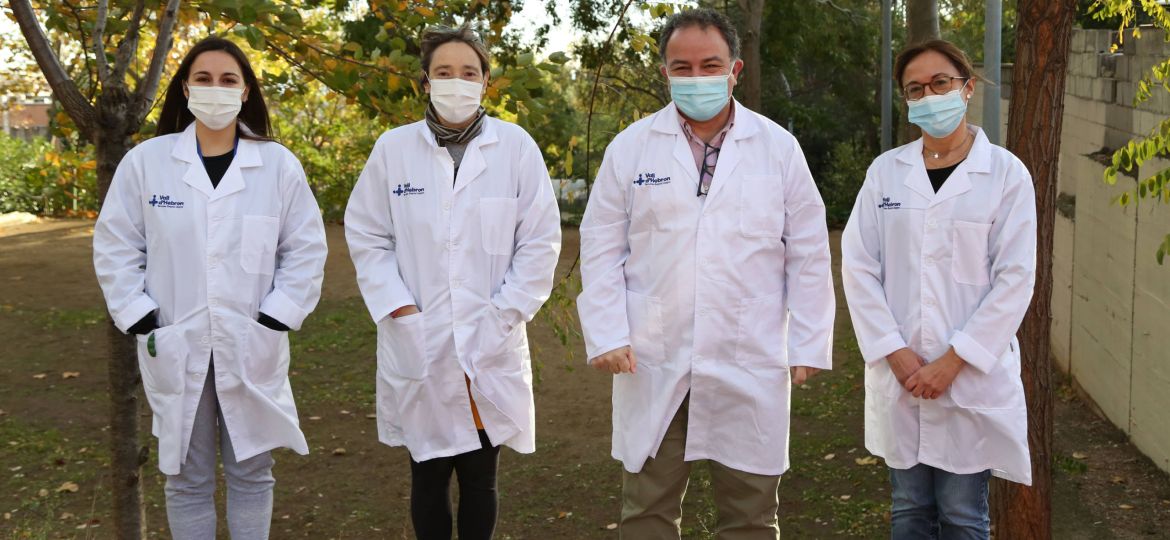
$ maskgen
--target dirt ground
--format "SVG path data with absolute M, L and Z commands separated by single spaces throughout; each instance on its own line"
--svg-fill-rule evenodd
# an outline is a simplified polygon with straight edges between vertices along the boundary
M 91 268 L 91 221 L 52 221 L 0 229 L 0 468 L 0 538 L 111 538 L 108 509 L 105 309 Z M 279 451 L 273 538 L 412 538 L 408 515 L 409 471 L 407 452 L 378 444 L 373 420 L 374 330 L 361 303 L 340 227 L 329 226 L 330 253 L 322 303 L 293 339 L 292 379 L 302 422 L 313 453 L 306 457 Z M 561 328 L 576 328 L 570 297 L 553 299 L 528 331 L 539 365 L 537 453 L 527 456 L 504 450 L 500 469 L 501 513 L 497 539 L 616 539 L 616 531 L 606 528 L 619 517 L 620 466 L 610 458 L 610 377 L 586 369 L 579 337 L 557 333 L 553 320 L 561 320 Z M 839 297 L 834 371 L 819 375 L 793 396 L 792 469 L 781 482 L 781 530 L 787 538 L 888 538 L 888 491 L 885 467 L 868 461 L 862 442 L 862 368 L 843 300 Z M 1055 539 L 1170 538 L 1170 480 L 1065 385 L 1057 401 L 1054 512 Z M 684 509 L 684 538 L 713 538 L 715 515 L 706 468 L 696 465 Z M 153 462 L 143 469 L 150 536 L 167 538 L 161 476 Z M 575 230 L 566 231 L 561 272 L 578 250 Z

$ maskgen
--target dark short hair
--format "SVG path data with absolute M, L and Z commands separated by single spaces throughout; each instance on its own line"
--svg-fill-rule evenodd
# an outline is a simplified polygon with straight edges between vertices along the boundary
M 970 61 L 965 53 L 951 42 L 940 39 L 933 39 L 907 47 L 899 53 L 895 61 L 894 70 L 894 79 L 900 89 L 903 84 L 903 77 L 909 63 L 922 54 L 931 51 L 937 52 L 945 56 L 959 73 L 960 77 L 980 78 L 975 72 Z
M 707 8 L 683 10 L 668 18 L 661 32 L 659 40 L 659 49 L 662 60 L 666 62 L 666 50 L 667 44 L 675 30 L 695 26 L 699 26 L 702 30 L 713 26 L 719 31 L 728 46 L 732 60 L 738 59 L 740 52 L 740 42 L 735 27 L 727 17 L 718 11 Z
M 469 25 L 465 24 L 457 28 L 452 28 L 444 26 L 433 26 L 426 29 L 423 34 L 420 46 L 421 50 L 421 64 L 424 80 L 429 71 L 434 52 L 442 45 L 453 42 L 464 43 L 471 47 L 479 58 L 482 70 L 486 75 L 490 70 L 489 56 L 486 46 L 478 34 Z

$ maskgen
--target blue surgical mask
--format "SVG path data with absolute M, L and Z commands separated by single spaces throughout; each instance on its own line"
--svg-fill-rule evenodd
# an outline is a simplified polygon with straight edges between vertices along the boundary
M 724 75 L 697 77 L 669 77 L 671 96 L 677 108 L 688 118 L 701 122 L 709 120 L 714 117 L 728 104 L 730 97 L 728 86 L 730 74 Z
M 908 102 L 908 118 L 910 122 L 918 126 L 925 132 L 935 138 L 942 138 L 954 132 L 959 126 L 967 111 L 967 101 L 962 94 L 964 87 L 941 95 L 927 95 L 917 100 Z

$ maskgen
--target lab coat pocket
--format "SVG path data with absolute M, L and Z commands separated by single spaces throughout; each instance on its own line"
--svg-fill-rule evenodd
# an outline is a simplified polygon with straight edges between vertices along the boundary
M 964 367 L 955 378 L 950 388 L 951 398 L 957 406 L 965 409 L 986 410 L 1007 410 L 1025 408 L 1023 384 L 1020 375 L 1020 363 L 1017 348 L 1009 348 L 990 372 L 985 374 L 970 366 Z
M 480 202 L 481 232 L 485 251 L 492 255 L 509 256 L 513 254 L 517 216 L 517 198 L 482 198 Z
M 241 227 L 240 257 L 241 265 L 245 272 L 252 274 L 273 274 L 275 269 L 276 251 L 279 235 L 279 221 L 277 217 L 263 216 L 243 216 Z
M 631 348 L 639 365 L 661 365 L 666 359 L 662 301 L 658 298 L 645 295 L 626 290 L 626 298 Z
M 387 317 L 378 323 L 377 350 L 377 360 L 381 368 L 389 375 L 403 379 L 420 380 L 426 377 L 429 360 L 426 344 L 425 313 L 421 312 L 397 318 Z
M 779 175 L 744 175 L 740 182 L 740 216 L 741 233 L 746 237 L 779 238 L 783 233 L 785 210 L 783 192 L 783 177 Z
M 991 229 L 991 224 L 954 220 L 953 228 L 952 274 L 956 282 L 969 285 L 981 286 L 990 283 L 990 264 L 988 253 L 989 234 Z
M 282 383 L 287 378 L 289 365 L 289 346 L 287 333 L 271 329 L 261 324 L 255 320 L 249 319 L 246 327 L 247 337 L 246 341 L 247 345 L 242 363 L 243 377 L 254 385 L 262 386 L 274 383 Z
M 150 334 L 137 336 L 139 365 L 144 388 L 148 395 L 174 395 L 181 394 L 184 388 L 187 359 L 189 355 L 189 344 L 185 341 L 182 329 L 175 324 L 157 329 Z M 162 410 L 154 412 L 161 414 Z M 151 399 L 152 404 L 157 402 Z
M 737 311 L 736 362 L 740 364 L 775 366 L 787 366 L 784 337 L 785 317 L 784 293 L 780 292 L 764 296 L 740 300 Z

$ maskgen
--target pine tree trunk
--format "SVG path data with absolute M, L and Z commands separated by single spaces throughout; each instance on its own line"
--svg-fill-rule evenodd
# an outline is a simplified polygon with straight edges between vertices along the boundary
M 1028 168 L 1034 180 L 1037 208 L 1037 265 L 1034 297 L 1021 328 L 1022 374 L 1028 410 L 1028 439 L 1032 460 L 1032 487 L 998 480 L 993 483 L 991 511 L 997 537 L 1011 539 L 1051 539 L 1052 442 L 1054 397 L 1050 343 L 1053 233 L 1064 101 L 1064 93 L 1072 26 L 1076 11 L 1076 0 L 1019 0 L 1015 67 L 1013 76 L 1007 139 L 1009 148 Z
M 936 39 L 940 37 L 938 10 L 938 0 L 906 0 L 907 36 L 907 45 L 911 45 L 932 39 Z

